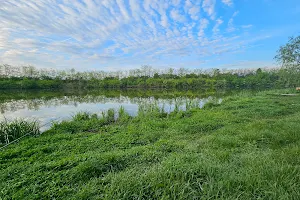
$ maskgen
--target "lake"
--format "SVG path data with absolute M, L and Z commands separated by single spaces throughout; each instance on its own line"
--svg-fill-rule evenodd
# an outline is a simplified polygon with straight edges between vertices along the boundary
M 152 90 L 122 90 L 124 91 L 114 90 L 88 91 L 38 91 L 32 90 L 30 91 L 0 91 L 0 120 L 12 120 L 17 118 L 34 119 L 38 120 L 40 123 L 42 131 L 47 129 L 51 126 L 51 122 L 54 121 L 69 120 L 74 114 L 83 111 L 100 114 L 101 112 L 112 108 L 117 109 L 123 106 L 128 113 L 133 116 L 137 114 L 139 105 L 144 104 L 156 103 L 166 111 L 169 112 L 174 110 L 176 104 L 181 110 L 184 110 L 187 102 L 195 104 L 200 107 L 204 106 L 206 102 L 211 101 L 221 102 L 223 96 L 227 95 L 229 92 L 186 91 Z

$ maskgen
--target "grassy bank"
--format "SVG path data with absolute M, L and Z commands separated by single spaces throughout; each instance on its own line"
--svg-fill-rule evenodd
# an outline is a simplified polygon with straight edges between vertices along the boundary
M 282 91 L 261 92 L 254 95 L 247 92 L 225 98 L 221 105 L 212 103 L 206 104 L 204 109 L 192 108 L 186 112 L 179 111 L 169 114 L 164 113 L 154 107 L 145 110 L 141 108 L 138 116 L 134 118 L 130 117 L 121 109 L 117 115 L 122 116 L 116 120 L 115 115 L 111 110 L 103 118 L 82 113 L 74 117 L 72 121 L 54 125 L 52 129 L 37 138 L 27 138 L 18 143 L 10 146 L 0 153 L 0 196 L 4 199 L 64 199 L 68 198 L 75 199 L 217 199 L 300 199 L 300 158 L 300 95 L 294 96 L 283 96 L 277 95 L 288 91 Z

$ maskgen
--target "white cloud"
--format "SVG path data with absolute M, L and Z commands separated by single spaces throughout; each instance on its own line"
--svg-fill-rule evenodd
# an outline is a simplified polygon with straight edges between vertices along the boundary
M 136 21 L 139 19 L 140 7 L 138 1 L 139 0 L 129 0 L 130 12 L 131 10 L 132 15 Z
M 22 48 L 36 48 L 43 45 L 46 45 L 42 43 L 33 39 L 23 38 L 18 38 L 14 40 L 13 39 L 13 43 L 18 44 L 19 47 Z
M 227 30 L 228 32 L 232 32 L 236 30 L 236 29 L 233 24 L 233 18 L 232 18 L 228 21 L 228 25 Z
M 180 58 L 200 57 L 209 56 L 216 54 L 212 47 L 215 46 L 220 48 L 220 52 L 230 52 L 236 44 L 241 39 L 228 35 L 222 25 L 223 21 L 228 20 L 228 27 L 233 24 L 233 17 L 237 16 L 237 12 L 233 14 L 232 19 L 221 19 L 215 9 L 217 0 L 147 0 L 143 1 L 135 0 L 124 1 L 120 0 L 103 0 L 99 1 L 93 0 L 45 0 L 41 1 L 29 0 L 24 1 L 16 0 L 0 1 L 0 62 L 6 62 L 10 64 L 26 63 L 40 66 L 75 67 L 100 65 L 105 66 L 137 65 L 142 62 L 153 63 L 176 61 Z M 223 39 L 216 40 L 215 34 Z M 243 29 L 250 28 L 246 24 Z
M 233 0 L 222 0 L 223 3 L 228 6 L 232 6 L 233 4 Z
M 161 19 L 160 23 L 163 27 L 168 28 L 169 27 L 168 18 L 166 14 L 164 13 L 161 14 Z
M 10 34 L 8 30 L 9 29 L 2 28 L 2 30 L 0 26 L 0 50 L 3 49 L 9 48 L 8 39 Z
M 235 11 L 237 12 L 234 12 L 232 16 L 228 22 L 227 31 L 228 32 L 233 32 L 237 30 L 237 29 L 234 25 L 234 19 L 239 13 L 239 11 Z
M 199 18 L 200 7 L 198 6 L 193 6 L 195 7 L 191 7 L 188 11 L 188 12 L 193 20 L 198 20 Z
M 9 50 L 4 53 L 3 57 L 14 58 L 17 56 L 22 54 L 23 52 L 22 51 L 13 49 L 14 50 Z
M 248 25 L 242 25 L 241 27 L 244 29 L 248 29 L 253 27 L 254 26 L 250 24 Z
M 203 37 L 204 36 L 204 32 L 207 27 L 209 23 L 209 22 L 206 18 L 202 18 L 200 21 L 200 26 L 198 34 L 199 37 Z
M 215 19 L 215 14 L 216 16 L 215 9 L 216 0 L 203 0 L 202 7 L 203 9 L 211 19 Z
M 126 8 L 123 0 L 116 0 L 117 3 L 121 13 L 125 20 L 128 20 L 126 21 L 130 20 L 130 17 Z
M 239 11 L 236 11 L 234 12 L 232 17 L 236 17 L 239 13 Z
M 181 0 L 172 0 L 172 5 L 177 6 L 180 4 Z
M 184 20 L 186 20 L 184 16 L 180 14 L 178 10 L 173 9 L 170 13 L 171 17 L 175 20 L 174 21 L 178 22 L 182 22 L 182 23 L 186 21 Z
M 220 19 L 217 19 L 214 28 L 213 26 L 213 30 L 212 30 L 215 35 L 219 33 L 220 29 L 219 30 L 220 25 L 224 24 L 223 23 L 223 20 L 219 18 Z

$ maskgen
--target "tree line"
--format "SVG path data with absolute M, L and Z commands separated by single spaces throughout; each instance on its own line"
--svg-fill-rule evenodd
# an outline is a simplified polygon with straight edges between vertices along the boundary
M 175 70 L 170 68 L 168 73 L 160 72 L 156 72 L 150 67 L 132 70 L 137 73 L 131 74 L 124 72 L 120 73 L 114 72 L 77 72 L 74 70 L 66 71 L 40 70 L 33 67 L 14 67 L 10 68 L 6 65 L 2 65 L 1 68 L 6 70 L 1 70 L 0 81 L 0 89 L 53 89 L 74 88 L 95 89 L 99 88 L 112 89 L 138 88 L 181 89 L 209 89 L 232 88 L 260 88 L 287 87 L 299 85 L 300 76 L 299 75 L 299 67 L 266 69 L 231 71 L 223 71 L 216 69 L 204 72 L 190 72 L 186 69 Z M 8 70 L 14 69 L 13 73 L 7 73 Z
M 300 36 L 290 38 L 287 44 L 280 47 L 275 58 L 282 67 L 270 69 L 248 69 L 226 70 L 214 69 L 208 70 L 196 69 L 192 70 L 183 68 L 175 69 L 171 68 L 163 70 L 159 70 L 147 65 L 142 66 L 140 69 L 134 69 L 126 71 L 113 71 L 109 72 L 103 71 L 91 71 L 79 72 L 74 69 L 66 70 L 44 69 L 38 69 L 32 66 L 13 66 L 5 64 L 0 65 L 0 89 L 52 89 L 75 88 L 95 89 L 100 88 L 110 89 L 113 88 L 117 89 L 134 88 L 158 88 L 162 89 L 166 88 L 181 89 L 208 89 L 231 88 L 263 88 L 286 87 L 291 87 L 300 86 Z

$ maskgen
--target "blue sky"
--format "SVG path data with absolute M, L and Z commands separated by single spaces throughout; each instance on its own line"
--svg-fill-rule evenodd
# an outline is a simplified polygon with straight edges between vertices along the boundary
M 206 69 L 213 68 L 228 69 L 266 67 L 275 67 L 273 58 L 279 46 L 286 43 L 289 36 L 300 35 L 300 5 L 299 0 L 161 0 L 18 0 L 1 0 L 0 9 L 0 63 L 16 65 L 33 65 L 41 68 L 45 67 L 49 68 L 64 69 L 74 68 L 78 70 L 126 70 L 139 67 L 143 65 L 150 65 L 156 68 L 178 68 L 183 67 L 193 69 L 197 68 Z

